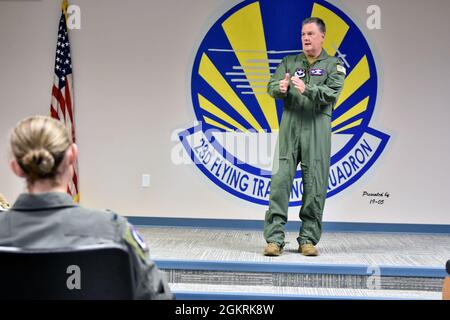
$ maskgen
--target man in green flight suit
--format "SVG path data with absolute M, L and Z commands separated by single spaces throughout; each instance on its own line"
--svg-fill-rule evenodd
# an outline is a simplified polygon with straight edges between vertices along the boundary
M 315 246 L 320 240 L 322 229 L 322 216 L 327 192 L 331 150 L 331 114 L 343 86 L 346 73 L 346 69 L 338 58 L 329 56 L 323 48 L 326 29 L 323 19 L 313 17 L 302 21 L 302 39 L 303 53 L 296 55 L 285 56 L 268 83 L 268 92 L 274 99 L 284 99 L 284 107 L 282 119 L 280 126 L 278 142 L 278 169 L 274 168 L 271 181 L 269 207 L 265 217 L 264 234 L 267 245 L 264 251 L 264 255 L 271 256 L 279 256 L 283 251 L 285 235 L 284 226 L 287 221 L 289 200 L 292 186 L 298 164 L 301 163 L 303 185 L 302 206 L 300 212 L 302 223 L 298 239 L 299 247 L 298 251 L 306 256 L 317 256 L 318 252 Z

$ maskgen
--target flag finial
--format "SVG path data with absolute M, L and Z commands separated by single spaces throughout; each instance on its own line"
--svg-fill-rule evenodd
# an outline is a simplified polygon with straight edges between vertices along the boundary
M 68 4 L 68 0 L 63 0 L 61 5 L 61 9 L 65 12 L 67 12 Z
M 69 5 L 68 2 L 68 0 L 63 0 L 61 4 L 61 8 L 66 20 L 66 24 L 67 24 L 68 18 L 67 10 Z

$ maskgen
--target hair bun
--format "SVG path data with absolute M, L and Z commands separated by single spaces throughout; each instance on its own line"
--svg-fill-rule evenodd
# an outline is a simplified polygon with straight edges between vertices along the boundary
M 30 174 L 34 174 L 38 176 L 44 176 L 52 172 L 55 164 L 55 160 L 52 154 L 48 150 L 42 149 L 38 149 L 30 150 L 22 159 L 22 164 L 26 170 Z

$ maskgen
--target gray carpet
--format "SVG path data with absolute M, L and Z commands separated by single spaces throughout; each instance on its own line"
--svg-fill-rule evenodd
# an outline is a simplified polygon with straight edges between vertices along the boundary
M 450 257 L 450 235 L 414 234 L 375 233 L 324 233 L 318 248 L 321 256 L 315 257 L 305 257 L 297 253 L 296 233 L 287 233 L 285 252 L 281 257 L 266 257 L 262 255 L 263 248 L 265 244 L 261 231 L 191 228 L 155 227 L 139 228 L 141 234 L 150 246 L 150 254 L 153 259 L 170 259 L 232 262 L 265 262 L 315 264 L 359 264 L 375 266 L 399 266 L 432 267 L 444 268 L 446 262 Z
M 446 262 L 450 257 L 450 235 L 377 233 L 324 233 L 321 241 L 318 246 L 320 257 L 305 257 L 297 253 L 297 233 L 287 232 L 285 252 L 279 257 L 265 257 L 262 253 L 265 243 L 261 231 L 195 228 L 147 227 L 138 230 L 149 245 L 151 258 L 157 260 L 181 260 L 179 267 L 183 268 L 183 260 L 196 261 L 235 262 L 247 263 L 272 262 L 278 264 L 308 264 L 358 265 L 429 268 L 444 268 Z M 368 275 L 354 275 L 301 273 L 247 272 L 208 270 L 169 269 L 165 271 L 173 292 L 190 292 L 208 294 L 208 298 L 213 298 L 215 294 L 230 294 L 239 300 L 247 294 L 251 296 L 258 295 L 321 297 L 347 297 L 375 299 L 441 299 L 442 278 L 426 278 L 401 276 L 397 277 L 393 276 L 382 277 L 378 290 L 368 290 Z

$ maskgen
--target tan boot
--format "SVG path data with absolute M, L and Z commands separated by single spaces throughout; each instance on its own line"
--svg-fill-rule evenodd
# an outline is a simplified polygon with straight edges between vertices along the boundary
M 309 243 L 307 243 L 302 245 L 301 245 L 298 250 L 299 252 L 305 256 L 317 256 L 319 255 L 318 251 L 315 247 L 315 246 Z
M 274 243 L 268 243 L 264 250 L 264 255 L 267 256 L 280 256 L 283 251 L 283 250 L 278 244 Z

